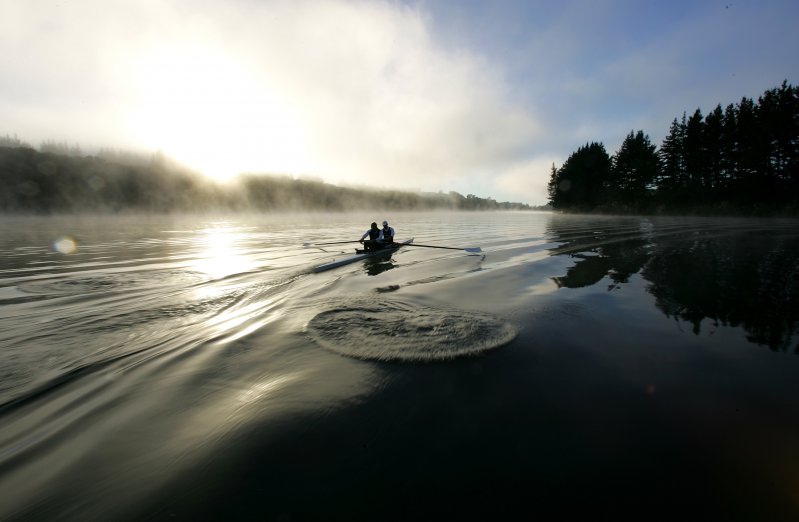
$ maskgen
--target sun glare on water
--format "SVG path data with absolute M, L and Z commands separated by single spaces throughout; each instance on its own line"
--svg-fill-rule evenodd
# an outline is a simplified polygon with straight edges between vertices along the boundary
M 219 180 L 226 180 L 242 172 L 277 173 L 309 173 L 312 168 L 301 117 L 288 100 L 271 90 L 267 79 L 251 74 L 244 65 L 215 49 L 188 46 L 152 49 L 141 55 L 135 80 L 138 98 L 133 118 L 135 138 L 152 150 L 157 150 L 191 168 Z
M 252 270 L 254 265 L 240 245 L 242 238 L 241 234 L 232 228 L 220 223 L 220 225 L 203 230 L 198 233 L 195 244 L 196 248 L 196 253 L 187 268 L 196 272 L 205 274 L 214 279 L 220 279 L 232 275 Z

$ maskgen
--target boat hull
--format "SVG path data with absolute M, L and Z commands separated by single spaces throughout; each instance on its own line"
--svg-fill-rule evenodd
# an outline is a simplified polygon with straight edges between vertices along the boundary
M 351 256 L 313 267 L 312 272 L 321 272 L 359 261 L 371 258 L 390 254 L 397 251 L 400 247 L 413 243 L 413 238 L 397 243 L 393 246 L 374 251 L 368 251 L 356 250 L 357 253 Z

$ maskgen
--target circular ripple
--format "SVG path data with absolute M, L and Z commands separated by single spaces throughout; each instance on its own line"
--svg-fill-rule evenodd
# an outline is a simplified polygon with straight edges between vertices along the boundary
M 318 343 L 325 348 L 341 354 L 358 358 L 387 361 L 436 361 L 477 354 L 503 345 L 514 339 L 517 333 L 515 328 L 507 322 L 488 314 L 461 310 L 414 306 L 396 301 L 362 302 L 349 303 L 320 313 L 309 322 L 306 331 Z

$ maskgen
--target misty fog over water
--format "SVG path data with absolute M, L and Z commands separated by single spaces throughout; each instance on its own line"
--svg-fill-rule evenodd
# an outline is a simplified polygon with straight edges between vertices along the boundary
M 674 218 L 563 215 L 544 212 L 398 212 L 389 214 L 178 215 L 34 217 L 6 216 L 0 239 L 0 519 L 327 519 L 506 518 L 520 508 L 525 515 L 673 519 L 689 513 L 713 518 L 790 520 L 799 515 L 799 416 L 799 221 L 788 219 Z M 370 222 L 385 219 L 396 229 L 396 239 L 456 250 L 408 246 L 388 256 L 312 274 L 313 267 L 351 254 Z M 352 244 L 310 246 L 304 244 L 351 240 Z M 383 357 L 404 350 L 408 359 Z M 457 250 L 479 246 L 479 255 Z

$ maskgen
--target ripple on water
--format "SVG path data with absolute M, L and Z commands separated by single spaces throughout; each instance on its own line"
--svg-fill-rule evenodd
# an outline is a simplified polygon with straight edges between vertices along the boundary
M 119 289 L 126 289 L 132 287 L 150 285 L 161 282 L 170 282 L 193 283 L 199 281 L 200 277 L 190 272 L 174 271 L 154 271 L 145 273 L 139 272 L 98 273 L 87 275 L 78 273 L 72 274 L 55 279 L 23 282 L 17 286 L 20 291 L 30 294 L 73 295 L 113 291 Z
M 357 358 L 386 361 L 438 361 L 473 355 L 502 346 L 515 338 L 517 332 L 513 325 L 497 317 L 484 313 L 462 310 L 417 306 L 393 300 L 356 300 L 319 313 L 308 323 L 306 330 L 312 339 L 325 348 L 334 352 Z

